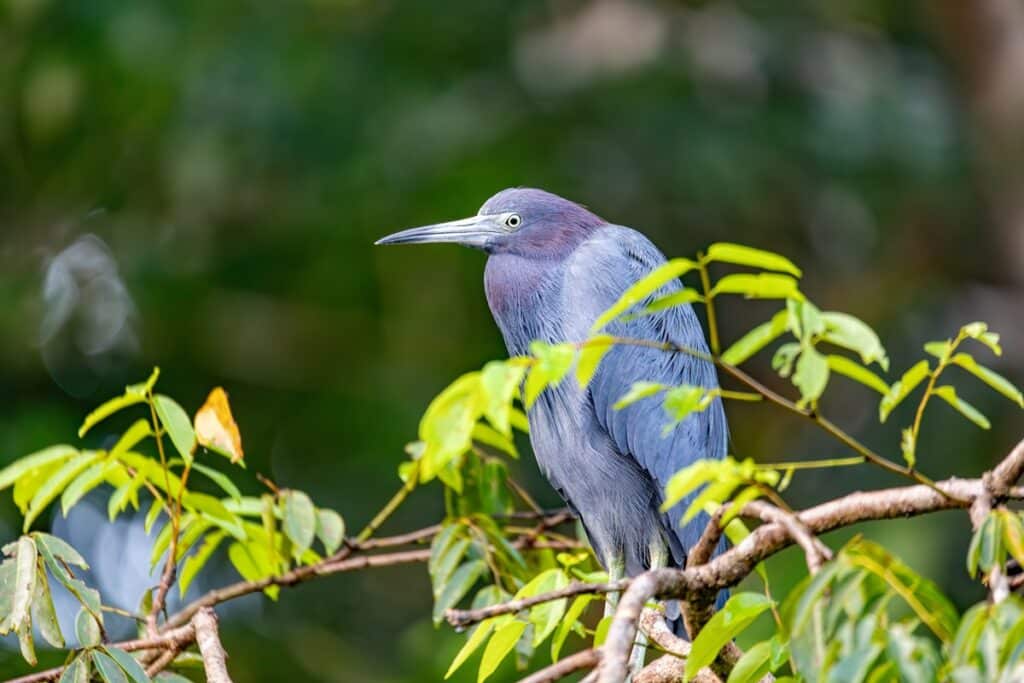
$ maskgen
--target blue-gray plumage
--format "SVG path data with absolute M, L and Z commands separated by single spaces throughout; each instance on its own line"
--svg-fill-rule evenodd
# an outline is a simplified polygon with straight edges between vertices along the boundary
M 638 381 L 717 387 L 717 378 L 712 363 L 684 354 L 626 345 L 616 346 L 603 358 L 590 385 L 584 391 L 570 379 L 542 393 L 528 413 L 533 449 L 542 472 L 581 519 L 597 555 L 611 575 L 636 574 L 651 566 L 681 566 L 708 521 L 705 514 L 684 526 L 679 526 L 688 501 L 683 501 L 664 514 L 659 511 L 665 486 L 672 474 L 699 459 L 724 457 L 727 445 L 726 419 L 719 399 L 702 412 L 692 414 L 665 437 L 661 434 L 667 419 L 659 398 L 648 398 L 618 411 L 612 406 Z M 380 240 L 377 244 L 455 242 L 487 251 L 485 278 L 486 298 L 511 355 L 527 354 L 531 340 L 554 342 L 585 340 L 595 319 L 618 299 L 625 289 L 666 260 L 648 239 L 633 229 L 610 224 L 578 204 L 537 189 L 507 189 L 491 197 L 473 218 L 403 231 Z M 706 352 L 703 332 L 692 308 L 686 305 L 626 321 L 614 321 L 606 331 L 619 336 L 671 342 Z M 680 290 L 681 284 L 675 279 L 658 294 Z

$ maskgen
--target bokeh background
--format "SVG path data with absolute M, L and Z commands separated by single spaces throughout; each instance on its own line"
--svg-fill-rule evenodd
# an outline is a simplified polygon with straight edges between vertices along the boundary
M 491 193 L 508 186 L 539 186 L 580 201 L 608 219 L 644 230 L 669 255 L 685 255 L 719 239 L 779 250 L 805 267 L 804 290 L 823 307 L 849 311 L 877 327 L 899 373 L 920 356 L 922 341 L 947 337 L 962 323 L 982 318 L 1003 334 L 1005 355 L 985 361 L 1018 383 L 1024 379 L 1024 8 L 1017 0 L 959 2 L 641 2 L 598 0 L 402 2 L 351 0 L 264 2 L 0 0 L 0 465 L 47 444 L 71 440 L 86 410 L 161 365 L 161 387 L 194 411 L 214 384 L 227 386 L 245 439 L 249 468 L 241 480 L 257 492 L 256 471 L 342 511 L 352 529 L 361 525 L 398 485 L 396 470 L 427 401 L 454 377 L 504 353 L 482 293 L 483 255 L 453 247 L 373 248 L 372 240 L 397 228 L 472 214 Z M 223 611 L 223 630 L 238 681 L 434 681 L 442 675 L 462 638 L 430 624 L 430 586 L 423 566 L 340 576 L 287 591 L 276 604 L 255 597 Z M 938 404 L 928 415 L 919 452 L 922 469 L 933 477 L 979 474 L 1023 435 L 1021 413 L 1001 397 L 965 379 L 960 392 L 993 420 L 985 433 Z M 136 521 L 107 525 L 102 509 L 83 507 L 68 520 L 44 521 L 83 549 L 108 600 L 128 609 L 146 584 L 147 542 Z M 859 529 L 884 542 L 965 605 L 981 597 L 962 567 L 969 532 L 965 514 L 947 514 Z M 766 460 L 845 455 L 841 448 L 799 422 L 764 406 L 730 405 L 734 451 Z M 873 394 L 837 379 L 823 407 L 838 422 L 895 458 L 905 410 L 880 429 Z M 895 482 L 868 467 L 799 474 L 789 495 L 798 506 L 851 490 Z M 387 528 L 395 531 L 431 524 L 443 511 L 438 490 L 419 491 Z M 733 301 L 721 313 L 727 340 L 769 317 L 774 306 Z M 527 457 L 513 469 L 540 501 L 558 503 Z M 0 503 L 0 541 L 15 537 L 20 520 L 7 492 Z M 0 676 L 26 671 L 10 642 L 1 642 Z M 778 558 L 779 574 L 796 578 L 799 556 Z M 764 353 L 752 369 L 781 388 Z M 114 422 L 91 438 L 94 446 L 125 425 Z

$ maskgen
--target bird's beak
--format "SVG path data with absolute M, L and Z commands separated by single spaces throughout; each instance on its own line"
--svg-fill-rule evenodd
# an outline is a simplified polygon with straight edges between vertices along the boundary
M 375 245 L 437 243 L 453 243 L 480 249 L 485 248 L 491 239 L 508 234 L 498 215 L 479 215 L 468 218 L 409 229 L 389 235 L 376 241 Z

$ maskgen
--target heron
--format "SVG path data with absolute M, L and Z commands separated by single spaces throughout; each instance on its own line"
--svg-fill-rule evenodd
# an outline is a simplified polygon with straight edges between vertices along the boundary
M 613 580 L 659 567 L 681 567 L 709 521 L 705 513 L 684 524 L 680 522 L 691 499 L 685 499 L 662 513 L 663 488 L 674 473 L 700 459 L 725 457 L 727 446 L 727 426 L 723 405 L 718 398 L 705 410 L 693 413 L 667 434 L 662 433 L 667 419 L 659 399 L 650 397 L 617 411 L 615 405 L 637 381 L 650 381 L 672 386 L 686 384 L 712 389 L 718 386 L 715 368 L 709 360 L 703 330 L 691 305 L 681 305 L 651 314 L 613 321 L 605 331 L 618 337 L 671 343 L 704 353 L 705 357 L 633 345 L 614 345 L 602 360 L 585 390 L 568 380 L 544 391 L 527 411 L 531 444 L 541 472 L 581 522 L 597 558 Z M 473 217 L 404 230 L 378 240 L 376 244 L 453 243 L 481 250 L 487 254 L 484 281 L 487 302 L 511 356 L 526 355 L 533 339 L 551 343 L 586 340 L 596 318 L 616 302 L 629 286 L 667 261 L 657 247 L 639 231 L 610 223 L 579 204 L 540 189 L 512 188 L 500 191 L 486 201 Z M 661 296 L 683 288 L 678 278 L 662 287 Z M 612 597 L 605 610 L 615 609 Z

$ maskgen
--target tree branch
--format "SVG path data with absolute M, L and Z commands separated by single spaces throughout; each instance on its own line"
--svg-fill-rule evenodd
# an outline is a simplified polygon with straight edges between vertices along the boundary
M 601 584 L 590 584 L 574 581 L 564 588 L 539 595 L 510 601 L 472 610 L 464 610 L 448 609 L 445 613 L 445 618 L 452 627 L 462 628 L 495 616 L 522 611 L 536 605 L 564 598 L 572 597 L 583 594 L 599 594 L 623 591 L 629 584 L 629 579 L 621 579 L 617 581 Z
M 283 574 L 253 581 L 242 581 L 217 589 L 212 590 L 190 603 L 168 619 L 163 628 L 179 626 L 188 622 L 202 607 L 212 607 L 223 602 L 248 594 L 261 591 L 270 586 L 290 587 L 316 577 L 369 568 L 427 561 L 431 555 L 429 548 L 355 557 L 350 556 L 360 549 L 360 544 L 368 541 L 357 541 L 334 555 L 315 564 L 298 567 Z M 539 547 L 530 533 L 517 539 L 513 544 L 516 548 Z M 546 519 L 551 525 L 564 522 L 565 511 L 557 511 Z M 548 544 L 548 547 L 565 548 L 565 544 Z M 419 532 L 401 535 L 406 539 Z
M 598 678 L 599 683 L 618 683 L 625 679 L 628 669 L 628 658 L 636 632 L 638 618 L 645 603 L 651 598 L 705 599 L 722 589 L 736 584 L 749 573 L 757 563 L 791 544 L 793 540 L 787 528 L 779 523 L 770 523 L 758 528 L 739 544 L 707 563 L 682 570 L 666 569 L 653 570 L 634 578 L 621 598 L 604 647 L 605 652 Z M 965 480 L 953 478 L 930 486 L 923 485 L 854 493 L 822 504 L 799 513 L 796 518 L 812 534 L 819 534 L 859 522 L 923 514 L 940 510 L 966 507 L 979 497 L 985 495 L 986 485 L 981 479 Z M 993 472 L 998 472 L 1002 483 L 1007 483 L 1006 497 L 1016 497 L 1024 492 L 1011 485 L 1024 468 L 1024 442 L 1021 442 Z
M 226 654 L 219 637 L 217 616 L 211 608 L 203 608 L 198 611 L 193 620 L 197 645 L 203 660 L 207 683 L 232 683 L 226 667 Z
M 588 649 L 566 657 L 551 665 L 525 678 L 521 679 L 519 683 L 552 683 L 580 670 L 593 668 L 599 664 L 602 654 L 601 649 Z

